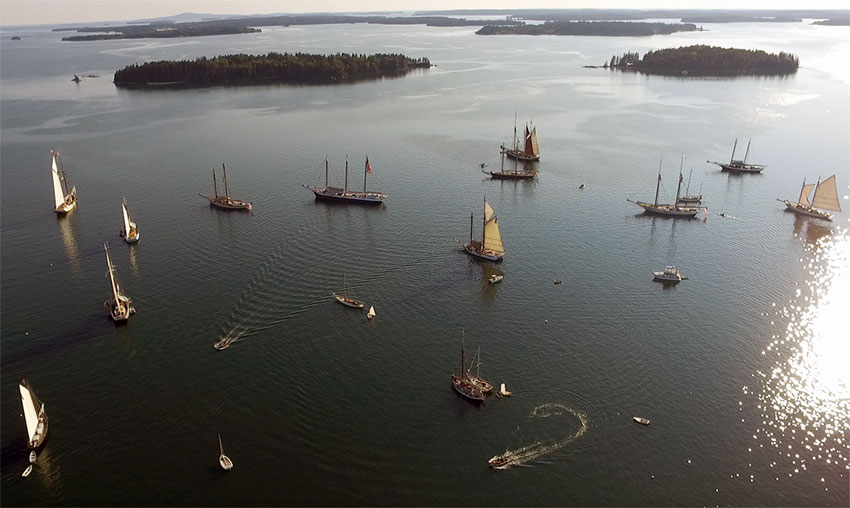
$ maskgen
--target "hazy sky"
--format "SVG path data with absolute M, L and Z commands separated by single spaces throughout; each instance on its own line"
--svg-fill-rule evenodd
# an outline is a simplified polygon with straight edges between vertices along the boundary
M 246 14 L 404 10 L 424 10 L 474 8 L 704 8 L 753 8 L 776 9 L 807 8 L 847 9 L 847 0 L 816 0 L 791 2 L 778 0 L 532 0 L 528 3 L 518 0 L 274 0 L 0 0 L 0 25 L 16 25 L 70 23 L 123 20 L 169 16 L 186 12 L 226 14 Z

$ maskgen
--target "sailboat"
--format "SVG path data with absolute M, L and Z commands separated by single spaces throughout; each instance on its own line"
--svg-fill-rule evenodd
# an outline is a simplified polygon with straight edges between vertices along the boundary
M 376 313 L 374 307 L 375 306 L 370 306 L 370 308 L 366 316 L 368 320 L 372 320 L 376 315 Z
M 342 202 L 365 204 L 380 204 L 387 198 L 388 194 L 378 191 L 367 191 L 367 183 L 366 179 L 367 175 L 372 174 L 372 167 L 367 156 L 364 168 L 364 178 L 363 191 L 357 191 L 349 190 L 348 185 L 348 159 L 346 155 L 345 168 L 345 181 L 343 189 L 329 186 L 329 164 L 327 156 L 325 160 L 325 185 L 322 187 L 303 185 L 313 192 L 317 200 L 324 200 Z
M 131 306 L 131 299 L 122 293 L 120 289 L 116 278 L 114 265 L 112 264 L 107 243 L 104 246 L 112 293 L 112 298 L 103 304 L 109 309 L 111 318 L 117 323 L 125 323 L 129 318 L 131 314 L 135 313 L 135 308 Z
M 505 171 L 504 166 L 504 159 L 506 152 L 504 148 L 500 154 L 501 162 L 500 172 L 490 171 L 489 173 L 493 179 L 508 179 L 512 180 L 523 179 L 532 179 L 538 176 L 538 172 L 535 170 L 518 170 L 517 165 L 518 164 L 517 159 L 514 159 L 514 169 L 512 170 Z
M 691 168 L 685 194 L 677 199 L 677 205 L 697 205 L 701 204 L 703 197 L 701 193 L 702 185 L 700 187 L 700 192 L 695 195 L 689 195 L 689 189 L 692 177 L 693 168 Z
M 54 212 L 60 215 L 66 214 L 74 209 L 77 204 L 76 188 L 74 186 L 68 191 L 68 184 L 65 171 L 61 161 L 60 154 L 51 150 L 52 156 L 52 167 L 51 169 L 54 195 Z
M 482 238 L 481 242 L 473 241 L 473 215 L 470 216 L 470 242 L 464 246 L 466 252 L 473 256 L 491 261 L 501 261 L 505 253 L 505 251 L 502 241 L 497 218 L 494 211 L 487 202 L 485 197 L 484 204 Z
M 138 242 L 140 238 L 140 234 L 136 223 L 131 220 L 126 200 L 125 198 L 122 203 L 123 224 L 123 228 L 120 234 L 123 237 L 127 243 L 134 243 Z
M 501 150 L 509 157 L 528 162 L 539 161 L 540 157 L 536 131 L 536 129 L 533 125 L 531 130 L 526 122 L 522 146 L 517 138 L 516 116 L 515 114 L 514 137 L 513 147 L 509 149 L 502 145 Z
M 480 375 L 480 368 L 481 364 L 480 355 L 480 347 L 478 347 L 469 367 L 466 372 L 466 376 L 469 381 L 478 388 L 486 395 L 494 389 L 493 385 L 483 379 Z M 476 373 L 472 374 L 471 370 L 474 365 L 476 368 Z
M 806 184 L 804 179 L 799 198 L 797 204 L 786 200 L 778 200 L 785 203 L 786 209 L 796 213 L 830 221 L 832 220 L 833 215 L 818 209 L 819 208 L 836 211 L 841 211 L 838 199 L 837 186 L 835 175 L 833 175 L 822 182 L 818 179 L 816 184 Z M 815 190 L 811 201 L 808 199 L 813 187 Z
M 226 173 L 226 169 L 224 163 L 222 163 L 222 167 L 225 192 L 224 196 L 220 196 L 217 191 L 217 181 L 214 168 L 213 171 L 214 195 L 210 196 L 202 194 L 199 195 L 208 199 L 211 206 L 229 210 L 239 210 L 252 211 L 252 203 L 245 201 L 236 199 L 230 197 L 229 192 Z
M 723 163 L 710 161 L 706 161 L 720 166 L 722 171 L 742 173 L 761 173 L 766 166 L 757 164 L 752 164 L 747 162 L 748 154 L 750 150 L 751 138 L 748 142 L 744 160 L 735 160 L 734 158 L 738 140 L 736 137 L 729 163 Z
M 675 205 L 658 203 L 658 197 L 661 181 L 661 160 L 659 166 L 655 199 L 654 203 L 635 201 L 628 199 L 627 200 L 643 208 L 645 212 L 651 214 L 675 217 L 694 217 L 701 209 L 692 207 L 683 207 L 678 204 L 681 186 L 683 179 L 680 166 L 679 179 L 677 188 L 676 201 Z M 681 159 L 684 160 L 684 154 Z
M 34 450 L 42 446 L 47 436 L 48 426 L 48 420 L 45 410 L 44 404 L 40 402 L 33 392 L 26 379 L 23 377 L 19 384 L 24 416 L 26 421 L 27 431 L 27 447 Z
M 336 300 L 338 302 L 349 307 L 356 308 L 364 308 L 364 303 L 352 298 L 348 297 L 345 284 L 344 271 L 342 275 L 343 286 L 342 295 L 338 295 L 335 293 L 331 294 Z
M 468 375 L 463 373 L 466 372 L 465 359 L 465 349 L 462 340 L 461 357 L 461 375 L 459 376 L 452 374 L 451 376 L 452 386 L 456 392 L 468 400 L 478 403 L 483 403 L 485 399 L 484 394 L 480 388 L 474 384 L 468 379 Z
M 224 454 L 222 441 L 219 433 L 218 436 L 220 448 L 219 464 L 223 470 L 228 471 L 233 468 L 233 462 L 229 457 Z

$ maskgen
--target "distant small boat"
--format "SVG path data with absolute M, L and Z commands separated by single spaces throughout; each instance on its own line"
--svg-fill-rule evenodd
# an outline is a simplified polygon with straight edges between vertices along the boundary
M 512 392 L 506 390 L 506 384 L 502 382 L 498 394 L 504 397 L 512 396 Z
M 562 283 L 563 282 L 559 279 L 556 279 L 552 282 L 557 285 Z
M 643 425 L 649 425 L 651 424 L 651 420 L 644 418 L 635 416 L 633 419 L 636 422 Z
M 33 465 L 31 463 L 23 472 L 21 476 L 25 478 L 29 476 L 31 473 L 33 469 Z
M 36 450 L 32 450 L 29 455 L 29 462 L 34 464 L 37 458 L 37 455 L 35 451 Z
M 488 461 L 489 466 L 495 469 L 503 469 L 507 466 L 508 462 L 507 457 L 501 455 L 499 456 L 495 456 Z
M 125 240 L 128 243 L 134 243 L 138 242 L 140 238 L 140 234 L 136 223 L 131 220 L 126 200 L 125 198 L 122 203 L 123 228 L 120 234 Z
M 214 344 L 214 348 L 217 350 L 223 350 L 229 347 L 233 340 L 233 338 L 229 337 L 224 337 Z
M 692 177 L 693 168 L 691 168 L 685 195 L 678 198 L 677 201 L 677 205 L 697 205 L 701 204 L 703 197 L 701 193 L 702 185 L 700 187 L 700 192 L 695 195 L 689 195 L 689 189 Z
M 735 160 L 734 157 L 737 145 L 737 139 L 736 137 L 729 163 L 725 163 L 706 161 L 720 166 L 722 171 L 741 173 L 760 173 L 764 170 L 765 166 L 763 165 L 747 163 L 747 159 L 750 150 L 751 138 L 748 142 L 744 160 Z
M 353 298 L 348 297 L 345 284 L 344 271 L 342 277 L 343 284 L 342 295 L 338 295 L 334 292 L 332 295 L 336 301 L 346 306 L 354 308 L 363 308 L 365 304 Z
M 585 188 L 585 185 L 584 184 L 580 184 L 579 188 L 580 190 Z
M 200 194 L 199 195 L 208 199 L 211 206 L 213 206 L 228 210 L 237 210 L 252 211 L 252 203 L 245 201 L 229 197 L 229 192 L 226 173 L 226 169 L 224 163 L 222 163 L 222 167 L 225 190 L 225 194 L 222 196 L 218 195 L 217 188 L 217 181 L 214 168 L 213 171 L 214 195 L 211 196 Z
M 833 215 L 816 208 L 821 208 L 836 211 L 840 211 L 835 175 L 833 175 L 822 182 L 820 180 L 815 184 L 806 184 L 804 179 L 799 198 L 797 204 L 786 200 L 779 200 L 786 204 L 786 209 L 795 213 L 822 219 L 832 222 Z M 811 201 L 808 199 L 813 187 L 815 190 Z
M 504 276 L 500 274 L 492 274 L 488 280 L 489 284 L 495 284 L 500 282 L 503 280 Z
M 370 306 L 370 308 L 366 316 L 368 320 L 372 320 L 376 315 L 376 313 L 374 307 L 375 306 Z
M 671 266 L 666 266 L 664 272 L 653 272 L 654 278 L 655 280 L 665 282 L 678 282 L 682 280 L 686 280 L 688 277 L 683 276 L 679 270 L 675 266 L 669 265 Z
M 59 153 L 51 150 L 52 156 L 52 166 L 51 170 L 54 194 L 54 212 L 60 215 L 64 215 L 73 210 L 77 204 L 76 188 L 72 187 L 69 191 L 66 174 L 63 167 Z
M 220 446 L 220 454 L 219 461 L 220 465 L 223 470 L 228 471 L 233 468 L 233 463 L 230 458 L 225 455 L 223 449 L 221 438 L 219 433 L 218 437 Z
M 503 145 L 500 157 L 500 171 L 490 171 L 489 173 L 492 179 L 510 180 L 515 180 L 532 179 L 538 177 L 538 171 L 531 169 L 518 170 L 518 163 L 517 159 L 514 159 L 514 166 L 513 170 L 504 170 L 504 159 L 506 152 L 506 150 Z

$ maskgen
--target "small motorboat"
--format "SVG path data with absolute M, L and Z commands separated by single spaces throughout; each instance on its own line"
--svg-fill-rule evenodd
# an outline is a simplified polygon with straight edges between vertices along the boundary
M 552 282 L 556 285 L 560 284 L 563 282 L 559 279 L 556 279 Z
M 585 185 L 583 184 L 582 183 L 579 187 L 579 189 L 584 189 Z
M 29 460 L 30 464 L 31 464 L 35 463 L 37 456 L 35 450 L 32 450 L 29 455 Z
M 33 469 L 33 465 L 31 464 L 23 471 L 22 476 L 22 477 L 26 478 L 27 477 L 30 475 Z
M 225 337 L 220 340 L 216 343 L 214 344 L 214 348 L 217 350 L 223 350 L 229 347 L 229 346 L 233 341 L 233 339 L 229 337 Z
M 498 395 L 502 396 L 503 397 L 507 397 L 512 395 L 512 392 L 506 390 L 506 385 L 505 383 L 501 383 L 500 389 L 498 393 Z
M 501 282 L 505 276 L 501 275 L 493 274 L 487 281 L 491 284 L 495 284 Z
M 649 425 L 651 424 L 651 420 L 641 417 L 634 416 L 633 419 L 636 422 L 643 425 Z
M 504 456 L 495 456 L 487 461 L 491 468 L 498 469 L 504 469 L 508 463 L 508 459 Z
M 375 306 L 370 306 L 370 308 L 367 314 L 367 319 L 371 321 L 376 315 L 376 313 L 374 307 Z
M 686 280 L 688 277 L 683 276 L 679 270 L 675 266 L 669 265 L 671 266 L 666 266 L 664 272 L 653 272 L 654 276 L 654 280 L 658 281 L 667 282 L 678 282 L 682 280 Z

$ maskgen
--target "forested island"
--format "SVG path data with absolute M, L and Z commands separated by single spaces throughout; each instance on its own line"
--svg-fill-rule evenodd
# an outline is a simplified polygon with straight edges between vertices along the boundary
M 475 33 L 479 35 L 587 35 L 610 36 L 646 36 L 662 34 L 669 34 L 681 31 L 696 31 L 697 27 L 693 24 L 652 23 L 634 22 L 603 21 L 548 21 L 542 24 L 530 25 L 525 23 L 514 25 L 494 25 L 484 26 Z
M 789 53 L 769 54 L 764 51 L 717 47 L 704 45 L 687 46 L 650 51 L 641 58 L 637 52 L 614 56 L 603 67 L 622 70 L 635 71 L 652 74 L 664 74 L 714 76 L 741 75 L 783 75 L 796 72 L 799 66 L 799 60 L 796 55 Z
M 341 53 L 332 55 L 276 53 L 272 52 L 266 55 L 255 55 L 238 54 L 178 61 L 158 61 L 129 66 L 117 71 L 113 77 L 116 86 L 201 86 L 223 84 L 244 84 L 273 81 L 287 83 L 324 83 L 359 80 L 401 75 L 418 68 L 428 68 L 432 65 L 427 58 L 414 59 L 400 54 L 357 55 Z

